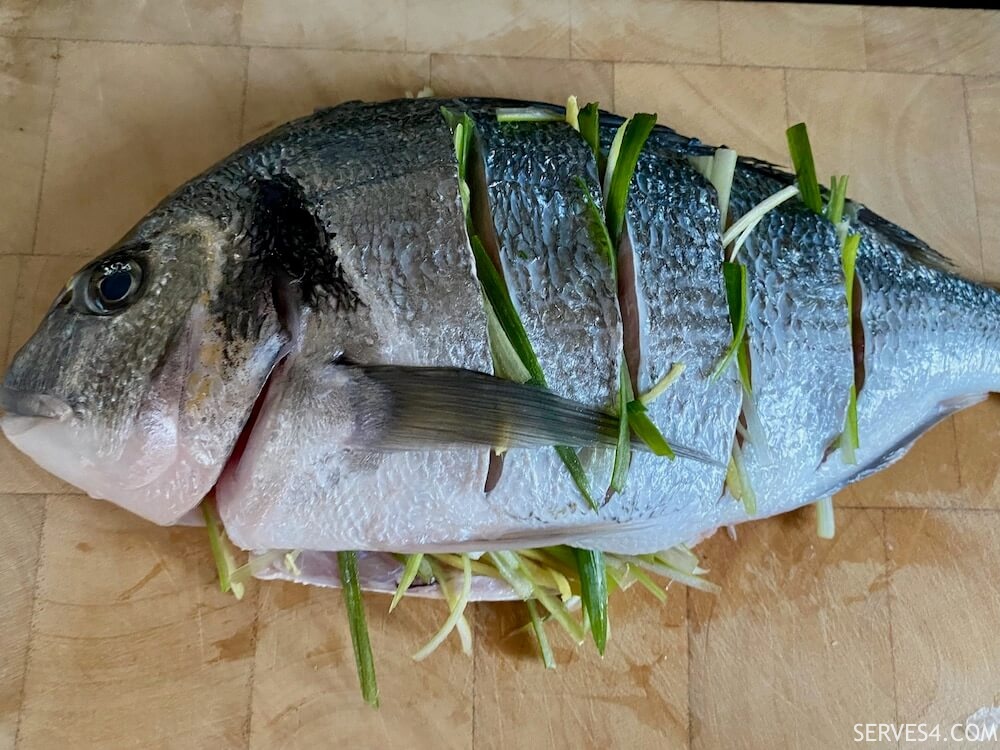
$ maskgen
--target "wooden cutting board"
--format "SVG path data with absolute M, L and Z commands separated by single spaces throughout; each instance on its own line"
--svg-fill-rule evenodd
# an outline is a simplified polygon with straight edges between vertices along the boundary
M 835 540 L 817 540 L 811 509 L 739 528 L 736 542 L 720 533 L 698 548 L 723 592 L 716 597 L 672 587 L 665 607 L 643 593 L 612 600 L 612 644 L 605 658 L 556 639 L 557 671 L 542 670 L 530 639 L 509 633 L 525 621 L 519 605 L 475 605 L 475 657 L 466 658 L 452 641 L 425 663 L 409 659 L 445 617 L 439 602 L 407 601 L 390 617 L 383 597 L 367 599 L 382 698 L 381 711 L 366 709 L 358 694 L 344 610 L 338 593 L 280 584 L 254 585 L 241 603 L 218 592 L 203 530 L 156 528 L 110 506 L 84 499 L 0 442 L 0 749 L 13 748 L 539 747 L 843 747 L 855 745 L 855 724 L 924 722 L 944 728 L 1000 701 L 1000 607 L 996 579 L 1000 532 L 1000 402 L 990 401 L 939 425 L 899 465 L 839 495 Z M 0 9 L 0 331 L 9 356 L 27 337 L 70 272 L 106 247 L 169 190 L 245 141 L 286 119 L 348 98 L 389 98 L 430 84 L 438 94 L 491 94 L 562 101 L 569 92 L 625 113 L 652 110 L 676 129 L 767 159 L 784 160 L 784 128 L 807 120 L 821 170 L 850 173 L 852 195 L 922 236 L 975 278 L 1000 281 L 1000 16 L 987 12 L 676 1 L 508 0 L 464 4 L 435 0 L 221 0 L 217 3 L 2 0 Z

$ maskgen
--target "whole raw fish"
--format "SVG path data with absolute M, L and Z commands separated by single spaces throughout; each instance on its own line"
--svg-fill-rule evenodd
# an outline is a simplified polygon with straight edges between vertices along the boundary
M 740 251 L 748 273 L 747 343 L 753 389 L 742 388 L 736 364 L 711 377 L 733 336 L 723 276 L 722 222 L 717 191 L 689 159 L 713 150 L 663 127 L 654 130 L 643 148 L 629 191 L 619 278 L 595 244 L 587 203 L 602 201 L 598 161 L 578 132 L 564 122 L 499 123 L 494 110 L 511 102 L 421 99 L 332 107 L 286 125 L 246 146 L 169 196 L 107 252 L 73 276 L 3 380 L 4 434 L 49 472 L 162 525 L 180 522 L 213 490 L 228 534 L 242 548 L 307 550 L 305 580 L 324 581 L 327 551 L 350 549 L 391 552 L 509 549 L 562 543 L 634 555 L 698 540 L 719 526 L 745 521 L 748 511 L 725 488 L 734 441 L 742 447 L 745 474 L 757 497 L 756 518 L 773 515 L 820 499 L 898 459 L 921 433 L 947 415 L 982 398 L 1000 385 L 1000 294 L 948 273 L 944 259 L 908 233 L 850 201 L 846 212 L 861 240 L 856 266 L 860 296 L 852 331 L 839 236 L 831 223 L 793 199 L 768 212 Z M 494 377 L 491 332 L 461 196 L 454 138 L 441 108 L 472 115 L 477 131 L 471 224 L 482 229 L 546 379 L 547 388 Z M 680 363 L 684 372 L 647 410 L 678 452 L 676 461 L 636 449 L 624 490 L 604 496 L 614 460 L 615 413 L 623 356 L 642 394 Z M 738 217 L 795 179 L 771 166 L 746 158 L 737 165 L 728 214 Z M 852 464 L 836 449 L 855 382 L 860 448 Z M 590 508 L 553 445 L 574 447 L 601 507 Z M 601 137 L 608 141 L 621 120 L 604 114 Z M 391 575 L 372 566 L 369 584 Z

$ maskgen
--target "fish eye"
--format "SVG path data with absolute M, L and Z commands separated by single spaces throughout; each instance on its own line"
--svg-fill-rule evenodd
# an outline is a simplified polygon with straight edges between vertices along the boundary
M 92 269 L 85 291 L 85 303 L 88 311 L 100 315 L 108 315 L 123 309 L 133 302 L 141 289 L 143 276 L 142 269 L 137 261 L 129 259 L 108 261 L 99 264 Z

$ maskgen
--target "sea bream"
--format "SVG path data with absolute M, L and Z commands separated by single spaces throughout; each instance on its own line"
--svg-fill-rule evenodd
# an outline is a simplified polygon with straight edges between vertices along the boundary
M 1000 294 L 951 274 L 944 259 L 913 236 L 850 200 L 844 210 L 851 232 L 860 234 L 855 290 L 845 284 L 841 232 L 797 197 L 778 204 L 747 235 L 738 255 L 747 273 L 745 353 L 717 369 L 733 339 L 733 315 L 722 270 L 724 229 L 794 181 L 796 176 L 754 159 L 739 159 L 727 202 L 697 163 L 715 150 L 658 125 L 644 143 L 629 186 L 616 262 L 603 253 L 592 210 L 606 198 L 601 158 L 555 108 L 536 105 L 559 121 L 499 122 L 495 110 L 516 103 L 476 99 L 412 99 L 373 104 L 354 102 L 316 112 L 259 138 L 170 195 L 108 251 L 72 277 L 2 381 L 3 432 L 42 467 L 88 492 L 160 524 L 181 523 L 212 492 L 229 539 L 246 550 L 302 550 L 302 578 L 324 583 L 332 550 L 394 552 L 511 549 L 564 544 L 632 555 L 699 540 L 718 527 L 783 512 L 828 496 L 899 458 L 924 430 L 1000 386 Z M 607 493 L 615 463 L 623 371 L 635 395 L 647 393 L 671 372 L 680 376 L 644 408 L 677 455 L 655 456 L 635 435 L 624 488 Z M 496 351 L 505 326 L 486 300 L 472 241 L 482 241 L 545 379 L 512 378 Z M 470 115 L 476 133 L 466 165 L 458 161 L 454 128 L 443 112 Z M 859 445 L 852 463 L 840 448 L 854 385 Z M 373 554 L 361 575 L 369 586 L 392 578 L 393 558 Z M 734 454 L 757 501 L 754 509 L 731 493 Z M 622 120 L 604 113 L 599 135 L 606 149 Z M 747 366 L 750 389 L 741 385 L 738 359 Z M 571 477 L 566 450 L 583 472 Z

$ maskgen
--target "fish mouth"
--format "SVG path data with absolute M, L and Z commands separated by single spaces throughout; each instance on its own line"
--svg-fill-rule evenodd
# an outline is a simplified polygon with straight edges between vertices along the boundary
M 28 391 L 23 391 L 0 385 L 0 407 L 10 416 L 50 419 L 62 422 L 70 418 L 73 412 L 70 406 L 59 398 L 50 395 Z

